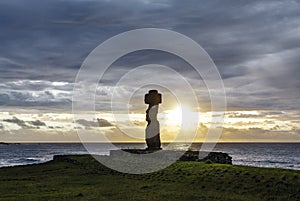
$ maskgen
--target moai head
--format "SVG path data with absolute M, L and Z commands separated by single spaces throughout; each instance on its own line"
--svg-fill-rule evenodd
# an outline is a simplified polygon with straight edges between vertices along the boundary
M 145 104 L 153 105 L 157 105 L 163 102 L 162 101 L 162 100 L 160 92 L 159 94 L 157 90 L 150 90 L 147 95 L 146 93 L 145 96 L 144 100 Z

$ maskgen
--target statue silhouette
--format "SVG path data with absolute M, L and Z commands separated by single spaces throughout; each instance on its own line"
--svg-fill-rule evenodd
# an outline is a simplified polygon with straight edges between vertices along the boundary
M 145 103 L 149 105 L 147 110 L 146 111 L 146 120 L 148 123 L 146 129 L 146 139 L 147 149 L 153 150 L 157 149 L 161 149 L 160 132 L 160 127 L 159 122 L 157 119 L 158 108 L 158 104 L 161 103 L 161 94 L 159 94 L 157 90 L 150 90 L 148 94 L 145 95 Z

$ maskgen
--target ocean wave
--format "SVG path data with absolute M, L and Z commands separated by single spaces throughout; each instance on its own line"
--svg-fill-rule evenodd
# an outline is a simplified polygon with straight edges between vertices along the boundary
M 241 162 L 254 163 L 265 163 L 278 164 L 276 163 L 281 164 L 291 164 L 291 162 L 289 161 L 283 161 L 267 160 L 255 160 L 239 159 L 234 159 L 233 161 L 237 162 Z
M 52 160 L 53 156 L 52 157 L 46 156 L 48 157 L 28 157 L 22 158 L 24 157 L 19 158 L 7 159 L 0 159 L 0 167 L 15 166 L 24 165 L 40 163 Z

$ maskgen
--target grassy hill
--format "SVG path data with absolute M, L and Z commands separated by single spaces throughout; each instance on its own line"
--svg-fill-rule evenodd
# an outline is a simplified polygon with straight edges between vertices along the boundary
M 5 168 L 0 168 L 0 200 L 28 200 L 32 201 L 37 200 L 53 200 L 57 201 L 64 200 L 93 200 L 97 201 L 114 200 L 168 200 L 172 201 L 179 200 L 232 200 L 243 200 L 247 201 L 260 200 L 279 200 L 286 201 L 291 200 L 300 201 L 300 171 L 290 170 L 248 167 L 231 165 L 211 164 L 196 162 L 177 162 L 164 170 L 150 174 L 138 175 L 123 174 L 109 169 L 94 160 L 91 156 L 85 155 L 78 155 L 76 156 L 67 156 L 67 160 L 58 160 L 52 161 L 42 164 Z

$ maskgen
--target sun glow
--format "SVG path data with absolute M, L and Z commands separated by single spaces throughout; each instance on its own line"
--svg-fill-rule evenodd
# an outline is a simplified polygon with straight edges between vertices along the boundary
M 174 108 L 176 109 L 166 111 L 166 123 L 170 125 L 179 126 L 181 126 L 182 129 L 188 129 L 192 126 L 196 126 L 194 125 L 197 124 L 199 120 L 199 114 L 200 113 L 191 111 L 191 109 L 185 106 L 181 106 L 181 107 Z

